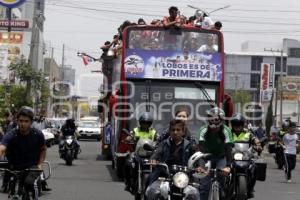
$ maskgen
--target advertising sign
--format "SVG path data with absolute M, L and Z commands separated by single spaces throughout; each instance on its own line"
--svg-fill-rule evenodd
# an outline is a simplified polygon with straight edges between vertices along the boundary
M 211 53 L 211 54 L 196 52 L 176 51 L 162 50 L 164 51 L 150 50 L 141 50 L 127 49 L 125 56 L 125 73 L 127 78 L 137 78 L 141 79 L 145 78 L 150 79 L 162 79 L 185 80 L 219 81 L 221 81 L 222 77 L 221 54 L 219 53 Z
M 283 100 L 292 101 L 299 101 L 300 99 L 300 79 L 299 77 L 291 76 L 285 76 L 287 77 L 282 77 L 282 87 L 283 93 L 282 98 Z M 280 95 L 278 95 L 278 99 L 280 99 Z
M 21 44 L 23 41 L 23 33 L 18 33 L 10 32 L 12 33 L 4 32 L 0 32 L 0 43 L 3 44 Z
M 274 81 L 275 75 L 275 66 L 274 64 L 266 63 L 262 63 L 261 66 L 261 77 L 260 81 L 261 91 L 261 102 L 270 101 L 272 96 L 272 92 L 275 85 Z
M 1 27 L 5 28 L 9 27 L 9 24 L 11 28 L 18 29 L 25 29 L 29 27 L 29 21 L 27 20 L 10 20 L 12 21 L 6 20 L 0 20 L 0 27 L 3 28 Z
M 0 0 L 0 5 L 5 6 L 3 7 L 13 8 L 17 7 L 24 3 L 26 0 Z

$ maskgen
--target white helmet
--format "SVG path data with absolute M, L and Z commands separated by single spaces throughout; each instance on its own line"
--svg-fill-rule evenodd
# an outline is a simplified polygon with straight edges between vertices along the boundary
M 208 119 L 207 120 L 210 128 L 216 128 L 220 127 L 223 123 L 224 121 L 225 113 L 221 108 L 215 107 L 213 108 L 212 108 L 206 111 Z M 220 119 L 217 121 L 212 122 L 212 121 L 210 120 L 218 118 Z
M 199 151 L 195 153 L 189 158 L 188 163 L 188 165 L 187 165 L 189 169 L 194 170 L 192 169 L 196 169 L 195 168 L 194 164 L 206 154 L 203 154 L 203 153 Z

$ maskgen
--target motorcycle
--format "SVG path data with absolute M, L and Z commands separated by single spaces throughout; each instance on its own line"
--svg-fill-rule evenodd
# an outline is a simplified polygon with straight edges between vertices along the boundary
M 192 186 L 196 188 L 198 188 L 200 185 L 194 181 L 194 179 L 189 175 L 194 172 L 194 171 L 185 166 L 173 165 L 169 168 L 167 164 L 163 163 L 158 163 L 155 165 L 163 167 L 165 170 L 166 177 L 159 177 L 158 181 L 159 180 L 162 181 L 160 185 L 160 199 L 171 200 L 183 200 L 192 199 L 186 195 L 185 190 L 188 186 Z M 198 199 L 200 195 L 198 192 L 196 200 L 197 199 Z
M 254 175 L 254 159 L 253 150 L 250 146 L 248 142 L 246 143 L 239 142 L 234 144 L 233 153 L 232 172 L 229 178 L 228 177 L 229 185 L 227 195 L 230 196 L 230 199 L 240 200 L 244 200 L 248 199 L 248 183 L 250 183 L 252 177 L 250 176 Z
M 151 156 L 155 148 L 155 145 L 153 141 L 149 139 L 138 139 L 138 140 L 135 146 L 135 150 L 133 153 L 129 154 L 129 159 L 131 164 L 131 168 L 135 170 L 136 172 L 131 179 L 132 192 L 135 196 L 135 200 L 142 200 L 146 199 L 145 194 L 148 184 L 149 180 L 149 176 L 152 171 L 152 165 L 148 164 L 149 159 Z M 134 145 L 136 141 L 128 141 L 125 143 Z M 133 138 L 132 134 L 127 131 L 123 131 Z
M 146 139 L 139 139 L 135 149 L 134 157 L 133 159 L 137 166 L 136 165 L 137 173 L 136 181 L 134 184 L 134 190 L 133 192 L 135 196 L 135 200 L 142 200 L 146 199 L 145 197 L 145 193 L 148 186 L 149 180 L 149 176 L 152 171 L 152 165 L 149 165 L 148 162 L 154 150 L 154 144 L 152 140 Z
M 4 168 L 0 168 L 0 171 L 9 174 L 8 187 L 8 199 L 11 200 L 38 200 L 41 192 L 41 181 L 49 179 L 51 175 L 51 167 L 49 162 L 44 162 L 43 165 L 43 169 L 33 168 L 31 168 L 23 170 L 10 170 L 8 167 Z M 23 182 L 24 175 L 25 175 L 31 172 L 40 173 L 40 176 L 35 180 L 34 185 L 33 191 L 29 191 L 25 189 Z M 46 174 L 44 168 L 46 167 L 44 166 L 48 167 L 48 171 Z
M 66 165 L 71 166 L 73 164 L 73 160 L 77 157 L 76 152 L 76 145 L 74 136 L 66 136 L 64 140 L 63 144 L 60 150 L 60 157 L 64 159 L 66 163 Z

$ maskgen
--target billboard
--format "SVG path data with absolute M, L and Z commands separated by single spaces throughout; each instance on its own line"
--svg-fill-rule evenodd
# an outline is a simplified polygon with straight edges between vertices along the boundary
M 205 53 L 195 52 L 179 51 L 161 50 L 159 51 L 155 50 L 127 49 L 125 53 L 125 61 L 124 59 L 125 73 L 127 78 L 137 78 L 141 79 L 145 78 L 150 79 L 162 79 L 185 80 L 219 81 L 221 81 L 222 77 L 221 53 Z
M 282 100 L 293 101 L 300 101 L 300 79 L 299 77 L 291 76 L 285 76 L 287 77 L 282 77 L 282 88 L 283 92 L 282 96 Z M 280 95 L 278 95 L 278 99 L 280 99 Z
M 275 86 L 275 80 L 274 82 L 275 76 L 275 64 L 266 63 L 262 63 L 261 66 L 261 70 L 260 87 L 261 91 L 260 100 L 262 102 L 270 101 L 271 99 L 273 90 Z

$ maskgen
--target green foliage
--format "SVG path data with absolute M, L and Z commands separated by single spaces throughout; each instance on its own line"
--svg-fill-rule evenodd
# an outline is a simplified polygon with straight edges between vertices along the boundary
M 237 91 L 234 95 L 233 98 L 235 103 L 240 103 L 242 107 L 245 103 L 247 103 L 251 102 L 251 95 L 249 91 L 243 90 L 239 90 L 241 91 Z
M 269 137 L 271 127 L 273 124 L 273 108 L 272 104 L 273 100 L 273 95 L 275 94 L 272 94 L 272 95 L 269 106 L 268 107 L 266 118 L 265 122 L 266 128 L 266 132 Z
M 20 107 L 25 106 L 32 106 L 32 101 L 26 101 L 24 98 L 26 91 L 25 87 L 21 85 L 11 85 L 10 88 L 10 96 L 9 105 L 6 105 L 5 102 L 5 96 L 8 95 L 5 90 L 5 85 L 0 85 L 0 100 L 1 98 L 0 107 L 0 118 L 3 118 L 5 112 L 10 111 L 13 109 L 18 110 Z M 12 106 L 13 104 L 13 108 Z
M 10 70 L 15 72 L 17 78 L 22 82 L 26 84 L 26 92 L 24 97 L 28 103 L 31 99 L 31 89 L 38 90 L 40 90 L 42 86 L 44 80 L 44 76 L 42 72 L 40 71 L 38 71 L 33 68 L 32 67 L 29 62 L 27 62 L 23 55 L 20 59 L 18 59 L 10 64 L 9 69 Z

